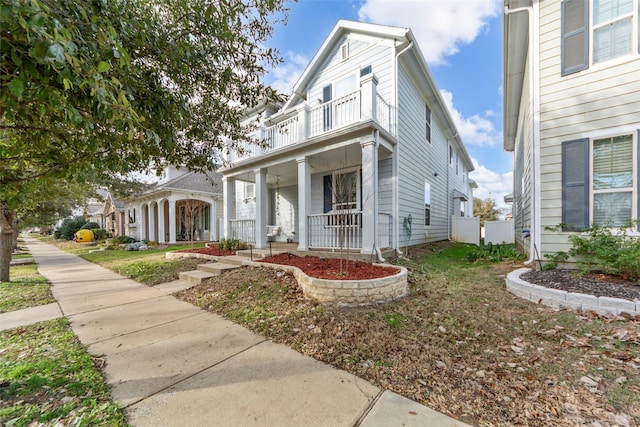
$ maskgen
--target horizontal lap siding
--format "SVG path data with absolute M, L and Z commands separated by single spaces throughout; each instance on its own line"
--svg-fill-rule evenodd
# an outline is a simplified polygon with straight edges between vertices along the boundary
M 563 77 L 561 75 L 560 1 L 540 2 L 540 111 L 541 187 L 542 255 L 570 248 L 567 238 L 570 233 L 556 233 L 545 230 L 544 227 L 557 225 L 561 222 L 562 204 L 561 142 L 590 136 L 595 133 L 604 134 L 617 127 L 640 126 L 640 59 L 637 55 L 628 59 L 618 59 L 605 63 L 590 65 L 589 69 Z
M 425 111 L 425 102 L 414 87 L 410 79 L 401 66 L 398 73 L 399 83 L 399 143 L 400 163 L 398 172 L 399 186 L 399 205 L 400 245 L 406 245 L 407 243 L 402 225 L 404 220 L 410 213 L 413 219 L 411 245 L 425 242 L 424 209 L 424 183 L 426 178 L 431 184 L 431 226 L 428 231 L 430 240 L 444 240 L 448 238 L 448 215 L 451 211 L 447 195 L 448 144 L 436 121 L 432 119 L 432 140 L 430 144 L 426 142 L 424 125 Z M 438 177 L 433 176 L 437 171 Z

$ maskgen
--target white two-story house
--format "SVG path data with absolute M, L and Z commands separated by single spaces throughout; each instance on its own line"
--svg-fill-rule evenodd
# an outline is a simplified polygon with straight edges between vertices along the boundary
M 558 251 L 567 251 L 571 247 L 567 237 L 592 225 L 621 227 L 629 220 L 638 218 L 640 207 L 639 187 L 640 183 L 639 133 L 640 129 L 640 1 L 634 0 L 507 0 L 504 11 L 504 149 L 514 152 L 514 176 L 513 215 L 518 243 L 533 260 Z
M 301 76 L 284 104 L 251 112 L 263 114 L 259 136 L 265 143 L 264 147 L 248 146 L 242 155 L 230 153 L 227 165 L 218 171 L 223 175 L 224 235 L 254 242 L 257 248 L 265 247 L 269 239 L 298 243 L 298 250 L 347 248 L 359 250 L 363 254 L 379 254 L 382 249 L 391 249 L 450 238 L 452 216 L 471 216 L 473 183 L 468 177 L 473 165 L 415 39 L 410 29 L 340 20 L 335 26 Z

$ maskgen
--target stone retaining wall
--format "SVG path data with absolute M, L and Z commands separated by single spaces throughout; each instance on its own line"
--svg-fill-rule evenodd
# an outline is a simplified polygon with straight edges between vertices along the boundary
M 312 298 L 323 303 L 330 303 L 345 306 L 359 306 L 390 302 L 409 294 L 409 288 L 407 280 L 407 268 L 394 266 L 400 270 L 398 274 L 381 278 L 362 280 L 337 280 L 321 279 L 308 276 L 299 268 L 285 265 L 245 261 L 244 265 L 276 269 L 292 273 L 301 287 L 305 296 Z M 373 264 L 387 267 L 389 265 Z
M 618 315 L 622 313 L 627 313 L 633 316 L 640 315 L 640 300 L 632 301 L 618 298 L 602 297 L 598 297 L 587 294 L 569 292 L 545 287 L 532 284 L 520 279 L 520 275 L 530 271 L 530 268 L 521 268 L 508 274 L 506 280 L 506 287 L 512 293 L 520 297 L 531 301 L 537 303 L 556 308 L 567 308 L 580 311 L 592 311 L 602 314 L 613 314 Z

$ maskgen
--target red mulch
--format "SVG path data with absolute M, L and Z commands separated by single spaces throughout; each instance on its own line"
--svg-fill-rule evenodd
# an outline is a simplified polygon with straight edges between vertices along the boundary
M 356 280 L 371 279 L 385 277 L 397 274 L 399 270 L 393 267 L 385 267 L 375 266 L 369 263 L 360 261 L 342 260 L 334 258 L 321 258 L 313 256 L 300 257 L 292 254 L 284 253 L 277 255 L 265 258 L 259 261 L 269 263 L 294 266 L 299 268 L 308 275 L 316 278 L 336 280 Z M 339 267 L 342 261 L 342 269 Z
M 236 255 L 236 252 L 231 250 L 224 250 L 216 248 L 210 247 L 203 248 L 193 249 L 188 249 L 176 251 L 177 252 L 192 253 L 196 253 L 209 255 L 220 256 L 227 256 Z

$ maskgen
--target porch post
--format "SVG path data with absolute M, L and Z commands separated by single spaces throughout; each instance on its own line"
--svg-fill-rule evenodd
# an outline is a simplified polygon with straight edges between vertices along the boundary
M 158 243 L 165 243 L 165 201 L 157 201 L 158 211 Z
M 255 247 L 259 249 L 267 247 L 267 197 L 267 170 L 264 168 L 254 169 L 255 177 L 256 216 L 255 223 Z
M 149 218 L 149 231 L 148 240 L 153 241 L 157 241 L 156 232 L 155 213 L 154 202 L 150 202 L 148 206 Z
M 298 197 L 299 227 L 298 225 L 299 243 L 298 250 L 302 251 L 306 251 L 309 249 L 308 220 L 308 216 L 311 212 L 311 169 L 309 161 L 307 157 L 305 157 L 296 159 L 298 166 Z
M 217 200 L 215 197 L 210 204 L 210 219 L 209 217 L 210 222 L 209 226 L 210 234 L 210 241 L 218 241 L 217 219 L 216 214 L 216 208 Z
M 147 222 L 148 209 L 148 205 L 146 205 L 147 209 L 145 209 L 145 205 L 143 204 L 140 208 L 140 218 L 139 222 L 140 232 L 140 240 L 146 240 L 147 238 L 147 232 L 146 228 Z
M 378 145 L 376 141 L 373 140 L 361 143 L 362 153 L 362 242 L 361 254 L 371 254 L 375 252 L 374 247 L 378 246 L 378 198 L 377 194 L 378 178 Z
M 361 91 L 361 120 L 377 120 L 376 108 L 377 106 L 377 88 L 378 78 L 373 74 L 368 74 L 360 81 Z
M 223 223 L 224 221 L 223 230 L 224 235 L 223 237 L 227 238 L 231 237 L 231 220 L 234 219 L 235 212 L 234 211 L 234 204 L 236 195 L 235 190 L 235 179 L 233 178 L 222 176 L 223 188 Z
M 176 201 L 174 200 L 168 200 L 169 206 L 169 244 L 176 244 Z

